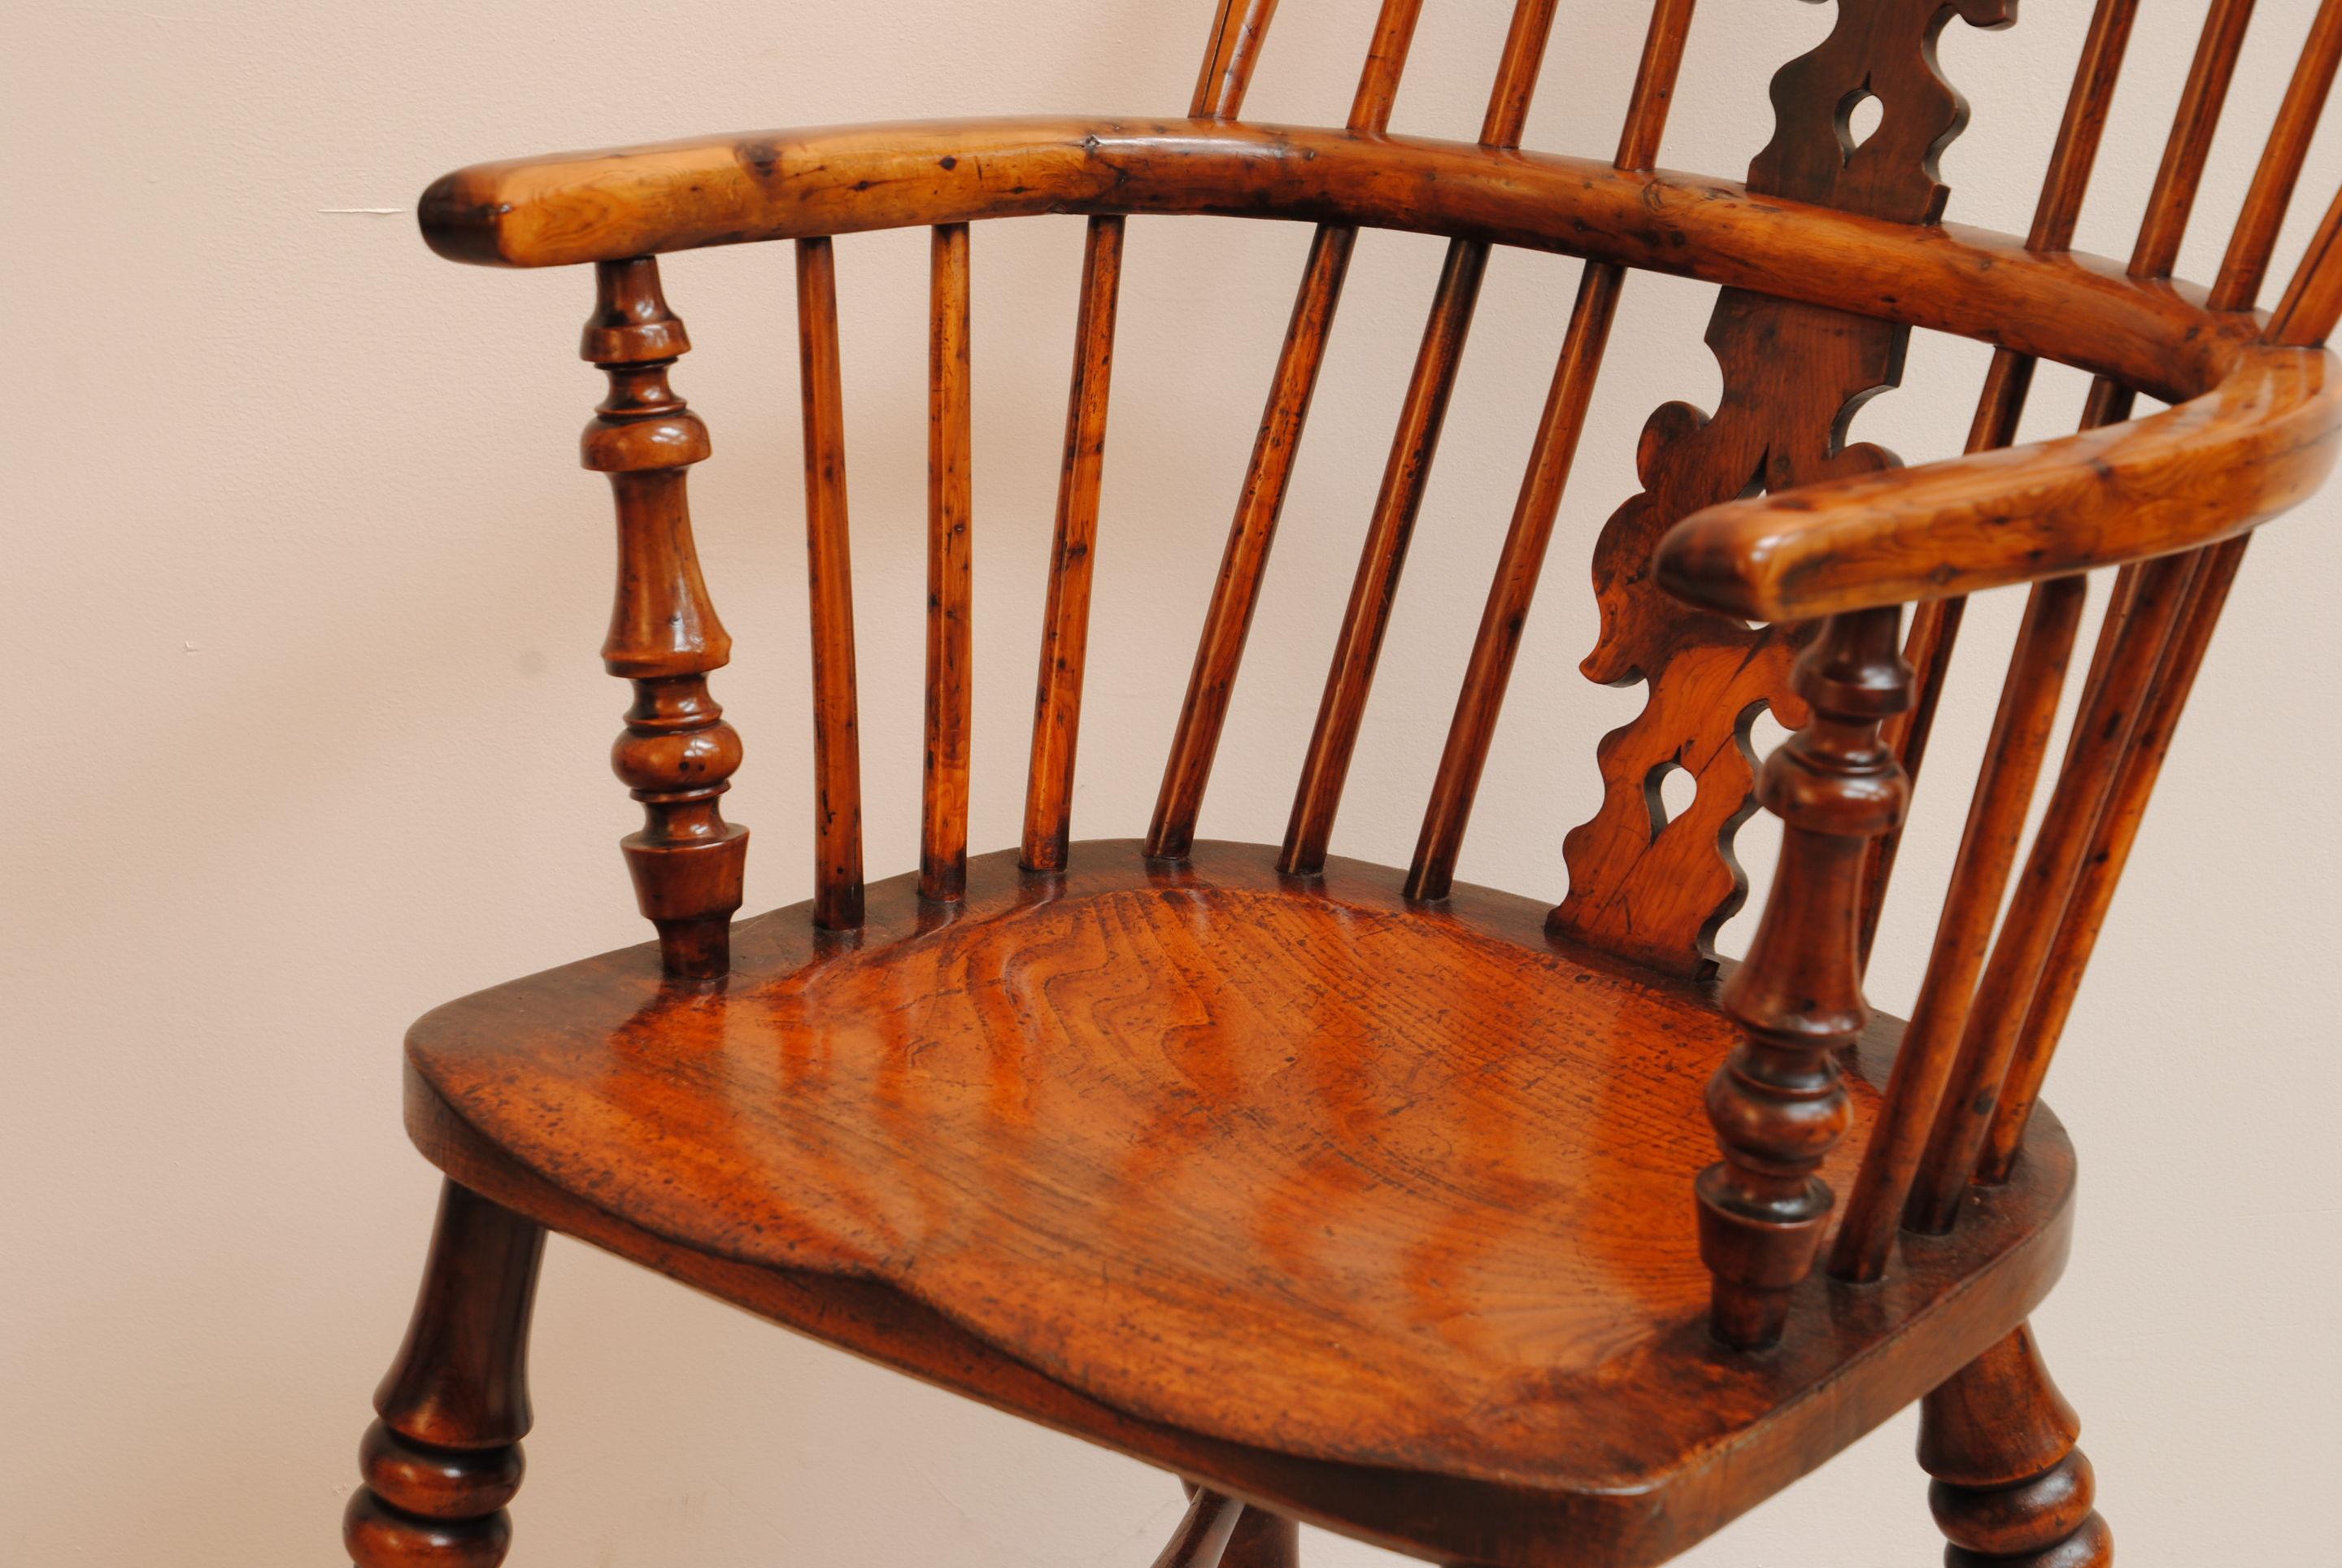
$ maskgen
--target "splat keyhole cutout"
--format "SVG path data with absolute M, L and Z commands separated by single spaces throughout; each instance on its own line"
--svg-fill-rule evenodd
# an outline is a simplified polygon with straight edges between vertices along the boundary
M 1787 738 L 1790 732 L 1767 707 L 1761 709 L 1750 719 L 1747 731 L 1749 748 L 1758 766 Z
M 1883 105 L 1877 96 L 1866 88 L 1857 91 L 1841 108 L 1838 118 L 1841 146 L 1848 155 L 1867 142 L 1878 128 L 1883 119 Z
M 1655 838 L 1670 822 L 1692 807 L 1697 793 L 1696 779 L 1679 764 L 1670 761 L 1653 769 L 1646 780 L 1646 796 L 1651 816 L 1651 828 Z

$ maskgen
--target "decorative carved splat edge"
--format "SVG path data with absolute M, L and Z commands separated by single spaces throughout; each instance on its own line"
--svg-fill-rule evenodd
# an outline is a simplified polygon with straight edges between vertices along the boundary
M 1755 805 L 1749 727 L 1767 706 L 1791 729 L 1808 718 L 1787 677 L 1810 628 L 1753 626 L 1673 600 L 1650 576 L 1652 551 L 1671 526 L 1697 510 L 1746 495 L 1868 472 L 1899 461 L 1881 447 L 1843 440 L 1853 416 L 1869 397 L 1900 382 L 1908 327 L 1727 288 L 1720 294 L 1706 338 L 1723 372 L 1723 395 L 1712 417 L 1680 401 L 1663 405 L 1646 422 L 1636 464 L 1645 489 L 1615 512 L 1597 538 L 1592 567 L 1602 630 L 1581 670 L 1601 685 L 1648 684 L 1645 710 L 1599 742 L 1596 760 L 1606 788 L 1601 809 L 1566 838 L 1570 891 L 1550 918 L 1555 931 L 1654 967 L 1692 975 L 1713 970 L 1712 937 L 1746 896 L 1731 840 Z M 1839 0 L 1836 27 L 1819 47 L 1782 67 L 1771 83 L 1776 134 L 1749 166 L 1749 189 L 1913 225 L 1937 221 L 1948 193 L 1937 176 L 1937 156 L 1966 124 L 1967 104 L 1936 70 L 1935 42 L 1954 15 L 1982 28 L 2012 23 L 2017 0 Z M 1679 768 L 1696 782 L 1693 803 L 1670 819 L 1661 800 L 1661 782 Z M 1877 98 L 1882 114 L 1874 133 L 1855 146 L 1849 118 L 1866 98 Z

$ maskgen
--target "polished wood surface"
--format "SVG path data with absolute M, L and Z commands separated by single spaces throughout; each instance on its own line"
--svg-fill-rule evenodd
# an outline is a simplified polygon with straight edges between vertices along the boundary
M 1678 586 L 1650 569 L 1658 543 L 1686 517 L 1742 496 L 1756 484 L 1774 493 L 1887 467 L 1897 460 L 1873 444 L 1845 445 L 1839 435 L 1853 407 L 1899 378 L 1908 328 L 1888 321 L 1727 288 L 1716 302 L 1706 337 L 1724 376 L 1716 415 L 1671 401 L 1646 421 L 1636 458 L 1645 490 L 1612 514 L 1594 546 L 1594 583 L 1602 630 L 1582 672 L 1600 684 L 1644 686 L 1643 712 L 1602 739 L 1596 756 L 1605 788 L 1600 811 L 1565 839 L 1570 890 L 1553 915 L 1557 930 L 1660 967 L 1692 973 L 1713 962 L 1712 936 L 1746 897 L 1731 840 L 1750 803 L 1753 770 L 1745 734 L 1755 713 L 1768 706 L 1791 728 L 1804 722 L 1804 705 L 1789 689 L 1789 666 L 1808 629 L 1793 615 L 1762 615 L 1774 625 L 1748 626 L 1742 611 L 1704 612 L 1666 590 Z M 1774 79 L 1775 134 L 1750 166 L 1748 190 L 1889 221 L 1924 225 L 1938 217 L 1948 193 L 1937 177 L 1935 156 L 1965 121 L 1965 106 L 1933 70 L 1927 54 L 1951 9 L 1973 25 L 2007 25 L 2007 7 L 1985 2 L 1947 8 L 1937 0 L 1844 0 L 1830 36 Z M 1848 155 L 1839 125 L 1846 103 L 1865 93 L 1889 106 L 1876 133 Z M 1661 777 L 1679 769 L 1694 785 L 1690 804 L 1670 816 L 1659 807 Z M 1685 547 L 1672 543 L 1660 569 L 1683 568 Z
M 583 336 L 582 356 L 607 371 L 611 390 L 581 440 L 583 464 L 610 476 L 617 514 L 619 555 L 616 594 L 602 655 L 606 670 L 633 683 L 636 698 L 612 755 L 613 768 L 645 809 L 645 827 L 622 843 L 643 914 L 658 929 L 667 973 L 703 981 L 725 972 L 729 918 L 741 904 L 747 829 L 724 820 L 719 801 L 742 758 L 741 741 L 707 690 L 706 675 L 728 662 L 730 643 L 701 578 L 686 498 L 686 470 L 711 451 L 706 429 L 668 384 L 668 369 L 689 345 L 682 324 L 666 307 L 654 259 L 599 265 L 596 305 Z
M 1408 873 L 1409 896 L 1436 900 L 1447 894 L 1591 400 L 1622 291 L 1625 271 L 1616 261 L 1592 260 L 1586 265 L 1459 694 Z M 1694 0 L 1658 0 L 1654 7 L 1613 166 L 1624 171 L 1647 172 L 1656 157 L 1689 30 Z
M 972 405 L 970 345 L 970 237 L 966 225 L 936 226 L 931 239 L 926 691 L 922 804 L 921 887 L 922 896 L 948 901 L 958 898 L 964 886 L 967 845 L 972 730 Z
M 1075 337 L 1075 357 L 1045 608 L 1022 839 L 1024 865 L 1036 869 L 1062 869 L 1071 832 L 1071 816 L 1112 361 L 1125 226 L 1118 217 L 1095 219 L 1087 227 Z
M 1185 854 L 1194 839 L 1196 824 L 1315 389 L 1355 247 L 1356 224 L 1320 224 L 1315 231 L 1244 478 L 1180 711 L 1148 835 L 1150 851 L 1175 858 Z M 1387 127 L 1421 6 L 1420 0 L 1384 0 L 1346 127 L 1355 134 L 1381 135 Z M 1521 0 L 1512 35 L 1517 40 L 1524 18 L 1552 8 L 1539 0 Z
M 360 1448 L 361 1487 L 352 1494 L 345 1517 L 345 1543 L 361 1568 L 382 1564 L 427 1564 L 434 1568 L 495 1568 L 506 1555 L 512 1532 L 505 1506 L 517 1492 L 524 1470 L 520 1445 L 533 1420 L 526 1383 L 527 1337 L 545 1235 L 543 1228 L 450 1180 L 445 1183 L 425 1274 L 405 1342 L 375 1397 L 379 1418 L 366 1432 Z
M 1297 1519 L 1441 1563 L 1636 1568 L 1654 1564 L 1924 1398 L 1921 1456 L 1954 1568 L 2102 1568 L 2111 1559 L 2071 1412 L 2025 1326 L 2063 1265 L 2073 1162 L 2039 1100 L 2250 532 L 2324 479 L 2342 437 L 2342 383 L 2323 344 L 2342 314 L 2342 196 L 2265 317 L 2257 307 L 2342 54 L 2342 0 L 2319 0 L 2208 290 L 2175 279 L 2253 18 L 2253 0 L 2210 0 L 2127 266 L 2070 249 L 2126 58 L 2163 40 L 2132 0 L 2097 0 L 2024 236 L 1948 225 L 1937 158 L 1967 114 L 1936 53 L 1947 27 L 1999 31 L 2015 0 L 1837 0 L 1830 31 L 1781 67 L 1745 184 L 1659 169 L 1693 0 L 1656 0 L 1614 158 L 1606 163 L 1520 146 L 1555 0 L 1516 0 L 1476 142 L 1390 134 L 1422 0 L 1358 13 L 1364 59 L 1347 123 L 1336 129 L 1241 119 L 1276 0 L 1220 0 L 1185 118 L 1028 117 L 756 133 L 475 166 L 445 176 L 420 209 L 426 240 L 452 259 L 515 267 L 591 264 L 597 299 L 583 343 L 612 385 L 583 446 L 612 480 L 620 524 L 618 594 L 605 657 L 637 693 L 614 759 L 646 826 L 626 841 L 657 940 L 484 991 L 428 1014 L 409 1037 L 409 1127 L 450 1180 L 415 1321 L 363 1449 L 346 1540 L 362 1568 L 490 1568 L 504 1557 L 526 1422 L 525 1341 L 544 1230 L 563 1230 L 828 1342 L 1178 1473 L 1192 1501 L 1159 1568 L 1296 1568 Z M 1130 215 L 1220 215 L 1316 226 L 1143 842 L 1076 840 L 1072 821 L 1096 550 L 1113 547 L 1105 477 L 1116 323 Z M 731 648 L 702 583 L 684 497 L 686 470 L 710 454 L 699 420 L 667 383 L 686 344 L 656 259 L 709 245 L 796 242 L 814 689 L 815 896 L 736 925 L 746 835 L 716 809 L 742 759 L 706 686 Z M 1601 811 L 1566 842 L 1570 884 L 1557 905 L 1458 884 L 1454 874 L 1627 274 L 1646 269 L 1717 286 L 1707 340 L 1723 374 L 1713 414 L 1670 402 L 1647 419 L 1638 494 L 1593 542 L 1600 631 L 1584 673 L 1645 690 L 1642 711 L 1596 747 Z M 1492 248 L 1540 249 L 1585 262 L 1410 868 L 1367 867 L 1330 853 L 1345 788 Z M 1198 838 L 1207 785 L 1362 228 L 1411 230 L 1448 243 L 1371 509 L 1281 846 Z M 1046 212 L 1087 219 L 1017 848 L 973 855 L 974 225 Z M 839 236 L 929 227 L 926 697 L 916 871 L 866 887 L 838 306 Z M 2030 596 L 1908 1028 L 1873 1015 L 1861 980 L 1970 594 L 2025 584 Z M 1867 398 L 1900 381 L 1911 328 L 1993 346 L 1965 452 L 1908 468 L 1845 437 Z M 1711 940 L 1742 888 L 1733 831 L 1761 803 L 1787 830 L 1748 958 L 1726 967 Z M 2116 569 L 2041 823 L 2024 842 L 2071 664 L 2087 572 Z M 2037 364 L 2092 376 L 2077 435 L 2016 441 Z M 1748 727 L 1767 708 L 1795 732 L 1760 771 Z
M 2114 1559 L 2111 1533 L 2095 1509 L 2095 1476 L 2086 1455 L 2076 1445 L 2081 1422 L 2048 1376 L 2028 1325 L 2023 1325 L 1927 1397 L 1923 1403 L 1918 1461 L 1933 1480 L 1928 1503 L 1949 1543 L 1945 1558 L 1947 1568 L 2110 1568 Z
M 1022 873 L 1006 852 L 974 858 L 961 906 L 919 900 L 914 875 L 875 884 L 858 937 L 823 935 L 799 906 L 738 925 L 732 978 L 716 992 L 663 988 L 643 949 L 616 953 L 449 1004 L 412 1034 L 410 1131 L 460 1178 L 565 1230 L 585 1205 L 669 1248 L 788 1278 L 811 1302 L 693 1281 L 889 1362 L 935 1375 L 909 1347 L 857 1339 L 860 1293 L 880 1288 L 1053 1382 L 1175 1439 L 1056 1410 L 985 1375 L 987 1397 L 1149 1458 L 1206 1442 L 1226 1468 L 1180 1468 L 1306 1517 L 1342 1522 L 1370 1475 L 1406 1474 L 1376 1535 L 1456 1560 L 1540 1560 L 1526 1543 L 1566 1520 L 1586 1562 L 1641 1562 L 1679 1548 L 1921 1393 L 2018 1321 L 2063 1262 L 2071 1166 L 2056 1131 L 2037 1126 L 2027 1169 L 1955 1237 L 1923 1244 L 1907 1272 L 1858 1294 L 1808 1281 L 1808 1330 L 1762 1358 L 1734 1358 L 1707 1336 L 1707 1286 L 1683 1194 L 1709 1142 L 1702 1085 L 1735 1040 L 1709 987 L 1635 970 L 1546 937 L 1541 902 L 1464 887 L 1439 910 L 1406 903 L 1384 870 L 1332 859 L 1322 879 L 1280 876 L 1270 847 L 1200 844 L 1186 866 L 1150 860 L 1132 842 L 1080 844 L 1066 876 Z M 1845 1087 L 1854 1115 L 1874 1115 L 1895 1027 L 1879 1021 L 1851 1054 Z M 1501 1489 L 1506 1513 L 1480 1520 L 1446 1483 Z M 1234 1450 L 1312 1460 L 1307 1483 Z M 1474 1531 L 1516 1533 L 1501 1557 L 1482 1558 Z M 1821 1169 L 1843 1182 L 1857 1153 L 1843 1147 Z
M 1867 1024 L 1857 929 L 1859 882 L 1870 842 L 1900 821 L 1908 788 L 1881 724 L 1909 703 L 1909 670 L 1896 650 L 1900 618 L 1893 609 L 1834 617 L 1796 664 L 1795 681 L 1813 717 L 1766 762 L 1758 795 L 1786 826 L 1777 878 L 1746 958 L 1720 992 L 1723 1010 L 1742 1028 L 1743 1039 L 1710 1081 L 1706 1107 L 1724 1158 L 1698 1178 L 1701 1252 L 1715 1276 L 1712 1322 L 1718 1338 L 1738 1348 L 1763 1348 L 1781 1337 L 1792 1292 L 1812 1266 L 1834 1196 L 1819 1172 L 1853 1115 L 1836 1058 Z

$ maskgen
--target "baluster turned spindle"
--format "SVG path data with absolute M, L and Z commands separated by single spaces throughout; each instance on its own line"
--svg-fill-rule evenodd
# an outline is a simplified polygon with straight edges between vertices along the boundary
M 1850 1118 L 1835 1053 L 1856 1039 L 1869 1017 L 1861 991 L 1857 899 L 1869 841 L 1899 821 L 1908 785 L 1880 724 L 1908 704 L 1910 672 L 1897 650 L 1900 609 L 1890 608 L 1835 616 L 1797 662 L 1793 679 L 1814 716 L 1768 759 L 1760 777 L 1759 799 L 1786 823 L 1776 880 L 1746 957 L 1722 990 L 1722 1007 L 1743 1029 L 1745 1038 L 1710 1083 L 1706 1105 L 1725 1159 L 1702 1173 L 1696 1186 L 1702 1257 L 1714 1274 L 1711 1326 L 1724 1342 L 1745 1350 L 1772 1343 L 1784 1329 L 1790 1291 L 1809 1271 L 1833 1200 L 1815 1172 Z
M 710 454 L 706 428 L 668 386 L 668 369 L 689 347 L 683 323 L 666 307 L 654 258 L 596 264 L 598 300 L 582 337 L 581 356 L 606 371 L 612 389 L 581 439 L 583 464 L 610 477 L 617 517 L 619 579 L 603 660 L 611 674 L 635 682 L 636 699 L 613 753 L 614 769 L 645 809 L 645 827 L 622 841 L 641 908 L 658 930 L 665 972 L 676 979 L 721 977 L 729 967 L 728 923 L 741 901 L 747 829 L 725 821 L 718 803 L 741 759 L 741 742 L 707 690 L 706 675 L 728 661 L 730 642 L 708 598 L 696 554 L 686 497 L 686 469 Z

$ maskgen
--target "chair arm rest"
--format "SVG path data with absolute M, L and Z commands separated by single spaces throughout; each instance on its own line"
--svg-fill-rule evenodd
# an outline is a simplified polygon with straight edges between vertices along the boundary
M 1709 508 L 1684 519 L 1660 542 L 1654 563 L 1660 584 L 1688 603 L 1752 620 L 1789 622 L 1868 608 L 1949 597 L 2196 548 L 2244 532 L 2308 497 L 2334 466 L 2342 423 L 2342 383 L 2326 349 L 2241 346 L 2215 387 L 2162 413 L 2055 440 L 1987 451 L 1909 469 L 1891 469 Z

